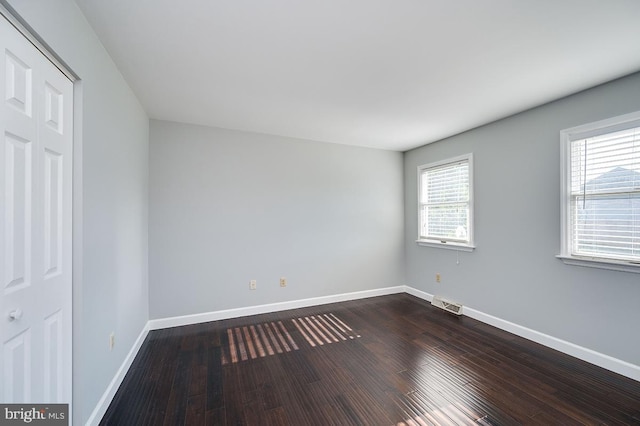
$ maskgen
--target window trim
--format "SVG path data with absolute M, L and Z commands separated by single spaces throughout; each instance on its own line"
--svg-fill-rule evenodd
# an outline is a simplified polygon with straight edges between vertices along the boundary
M 571 232 L 571 210 L 570 206 L 571 198 L 570 178 L 571 168 L 571 142 L 577 139 L 582 139 L 626 129 L 640 126 L 640 111 L 639 111 L 566 129 L 560 131 L 560 169 L 561 189 L 560 193 L 561 221 L 561 251 L 556 257 L 568 265 L 582 266 L 627 272 L 640 273 L 640 262 L 632 260 L 619 259 L 608 257 L 589 256 L 572 254 L 573 248 L 573 242 Z
M 466 154 L 418 166 L 417 169 L 417 207 L 418 237 L 415 242 L 421 246 L 431 247 L 462 251 L 470 252 L 476 249 L 474 237 L 474 186 L 473 179 L 474 175 L 473 162 L 473 153 Z M 429 238 L 424 238 L 420 236 L 421 217 L 421 201 L 422 173 L 427 170 L 465 161 L 468 163 L 469 183 L 469 229 L 467 230 L 468 242 L 452 241 L 445 241 Z

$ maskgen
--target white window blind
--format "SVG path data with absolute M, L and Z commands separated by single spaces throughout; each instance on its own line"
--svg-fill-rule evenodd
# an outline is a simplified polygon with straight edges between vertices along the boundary
M 470 163 L 471 155 L 432 165 L 420 166 L 419 171 L 419 240 L 432 240 L 440 243 L 455 242 L 453 243 L 471 244 L 471 184 Z
M 569 223 L 571 242 L 571 255 L 599 257 L 620 260 L 640 261 L 640 127 L 636 127 L 614 131 L 570 141 L 570 217 Z

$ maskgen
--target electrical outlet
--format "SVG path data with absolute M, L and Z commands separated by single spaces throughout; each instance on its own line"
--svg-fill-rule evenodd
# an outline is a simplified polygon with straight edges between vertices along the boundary
M 441 281 L 441 277 L 440 273 L 436 273 L 436 274 L 435 278 L 437 283 L 440 283 Z
M 250 290 L 256 290 L 257 286 L 257 281 L 255 280 L 250 280 Z
M 280 280 L 280 287 L 286 287 L 287 285 L 287 279 L 285 277 L 281 277 Z
M 109 349 L 112 350 L 113 350 L 115 343 L 115 334 L 113 331 L 109 336 Z

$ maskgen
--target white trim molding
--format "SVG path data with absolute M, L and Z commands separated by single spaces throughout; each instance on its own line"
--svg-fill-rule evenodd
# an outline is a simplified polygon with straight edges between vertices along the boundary
M 98 425 L 102 419 L 113 399 L 119 387 L 123 381 L 133 362 L 149 332 L 149 323 L 147 322 L 143 328 L 123 362 L 97 404 L 86 423 L 87 426 Z
M 556 257 L 561 260 L 567 265 L 597 268 L 635 273 L 640 273 L 640 264 L 637 260 L 637 256 L 627 259 L 623 256 L 616 257 L 616 253 L 608 253 L 602 256 L 581 251 L 576 246 L 573 233 L 574 225 L 572 221 L 576 214 L 572 210 L 572 185 L 571 181 L 572 165 L 572 142 L 584 140 L 586 145 L 589 138 L 605 135 L 623 130 L 630 130 L 640 126 L 640 110 L 619 116 L 566 129 L 560 131 L 560 171 L 561 189 L 560 193 L 561 233 L 561 251 Z M 627 195 L 635 192 L 624 189 L 613 193 Z M 581 182 L 582 191 L 586 190 L 587 182 Z M 613 160 L 609 165 L 612 167 L 617 163 Z M 586 146 L 585 148 L 585 169 L 586 167 Z
M 406 293 L 426 301 L 431 302 L 434 296 L 410 286 L 403 285 L 399 286 L 304 299 L 299 300 L 216 311 L 198 314 L 157 319 L 148 321 L 86 423 L 88 426 L 98 425 L 108 408 L 140 349 L 149 331 L 212 321 L 287 310 L 386 295 L 402 293 Z M 463 310 L 464 315 L 513 334 L 527 339 L 635 380 L 640 381 L 640 366 L 629 363 L 575 344 L 556 338 L 468 307 L 464 305 Z
M 427 293 L 409 286 L 405 286 L 405 292 L 409 294 L 429 302 L 432 302 L 434 295 Z
M 146 324 L 114 377 L 103 394 L 87 421 L 86 426 L 98 425 L 102 419 L 125 377 L 149 332 L 154 330 L 219 320 L 280 311 L 305 307 L 322 305 L 332 303 L 385 295 L 403 293 L 407 290 L 405 286 L 391 287 L 355 292 L 269 304 L 209 312 L 205 313 L 150 320 Z
M 624 261 L 612 260 L 601 258 L 589 258 L 573 256 L 569 256 L 557 255 L 556 257 L 568 265 L 605 269 L 625 272 L 640 273 L 640 263 L 638 262 Z
M 482 312 L 467 306 L 463 306 L 463 315 L 532 341 L 595 365 L 640 382 L 640 366 L 621 360 L 575 344 L 540 332 Z M 424 300 L 431 301 L 434 296 L 411 287 L 407 286 L 406 292 Z
M 50 48 L 44 40 L 40 38 L 34 30 L 26 23 L 6 0 L 0 0 L 0 15 L 2 16 L 13 26 L 37 49 L 72 82 L 76 82 L 79 78 L 63 60 L 54 53 L 53 49 Z
M 345 301 L 360 299 L 391 294 L 406 293 L 427 301 L 431 302 L 434 296 L 410 286 L 398 286 L 378 289 L 276 303 L 217 311 L 198 314 L 150 320 L 148 324 L 149 330 L 153 330 L 232 318 L 268 313 Z M 575 344 L 508 321 L 463 305 L 463 314 L 479 321 L 561 352 L 635 380 L 640 381 L 640 366 L 632 364 Z
M 474 185 L 473 152 L 458 156 L 427 164 L 421 165 L 417 167 L 418 234 L 417 245 L 438 248 L 452 249 L 471 252 L 475 249 L 474 240 Z M 450 237 L 437 237 L 430 235 L 423 235 L 422 230 L 425 218 L 423 211 L 424 205 L 434 205 L 422 199 L 423 193 L 423 176 L 438 169 L 449 168 L 453 168 L 466 162 L 468 169 L 468 221 L 466 231 L 467 235 L 454 238 Z M 451 203 L 437 203 L 436 205 L 446 205 Z M 426 234 L 429 230 L 424 230 Z
M 493 316 L 471 308 L 464 307 L 462 312 L 466 315 L 477 320 L 553 349 L 595 365 L 625 376 L 635 380 L 640 381 L 640 366 L 635 365 L 578 345 L 528 328 Z
M 421 246 L 439 248 L 467 252 L 471 252 L 475 250 L 475 246 L 457 243 L 451 242 L 435 242 L 431 240 L 419 239 L 415 242 Z
M 326 296 L 283 302 L 245 307 L 180 316 L 150 320 L 148 324 L 150 330 L 162 329 L 173 327 L 247 316 L 268 313 L 283 311 L 287 310 L 353 300 L 385 295 L 401 293 L 405 293 L 405 286 L 392 287 Z

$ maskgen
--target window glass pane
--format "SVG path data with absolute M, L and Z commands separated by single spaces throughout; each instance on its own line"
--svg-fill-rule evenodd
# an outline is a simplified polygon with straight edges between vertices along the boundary
M 464 205 L 456 206 L 440 206 L 428 207 L 428 235 L 434 237 L 440 237 L 444 239 L 452 239 L 466 241 L 468 229 L 468 206 Z
M 613 195 L 587 198 L 577 197 L 576 202 L 574 230 L 575 251 L 579 254 L 592 255 L 605 255 L 611 257 L 629 258 L 640 257 L 640 194 L 630 194 L 626 195 Z
M 571 224 L 573 244 L 573 253 L 577 254 L 607 257 L 617 259 L 640 259 L 640 126 L 571 142 L 571 173 L 570 177 L 571 199 Z
M 571 190 L 573 194 L 585 192 L 590 193 L 620 191 L 628 191 L 635 188 L 640 189 L 640 127 L 627 130 L 620 131 L 586 139 L 573 141 L 571 145 Z
M 470 242 L 470 159 L 457 159 L 448 164 L 421 169 L 419 194 L 420 200 L 419 237 L 424 238 L 445 241 Z
M 426 202 L 431 203 L 447 203 L 465 201 L 469 201 L 469 178 L 468 163 L 464 163 L 451 166 L 440 168 L 426 173 L 426 181 L 423 187 L 424 195 Z

